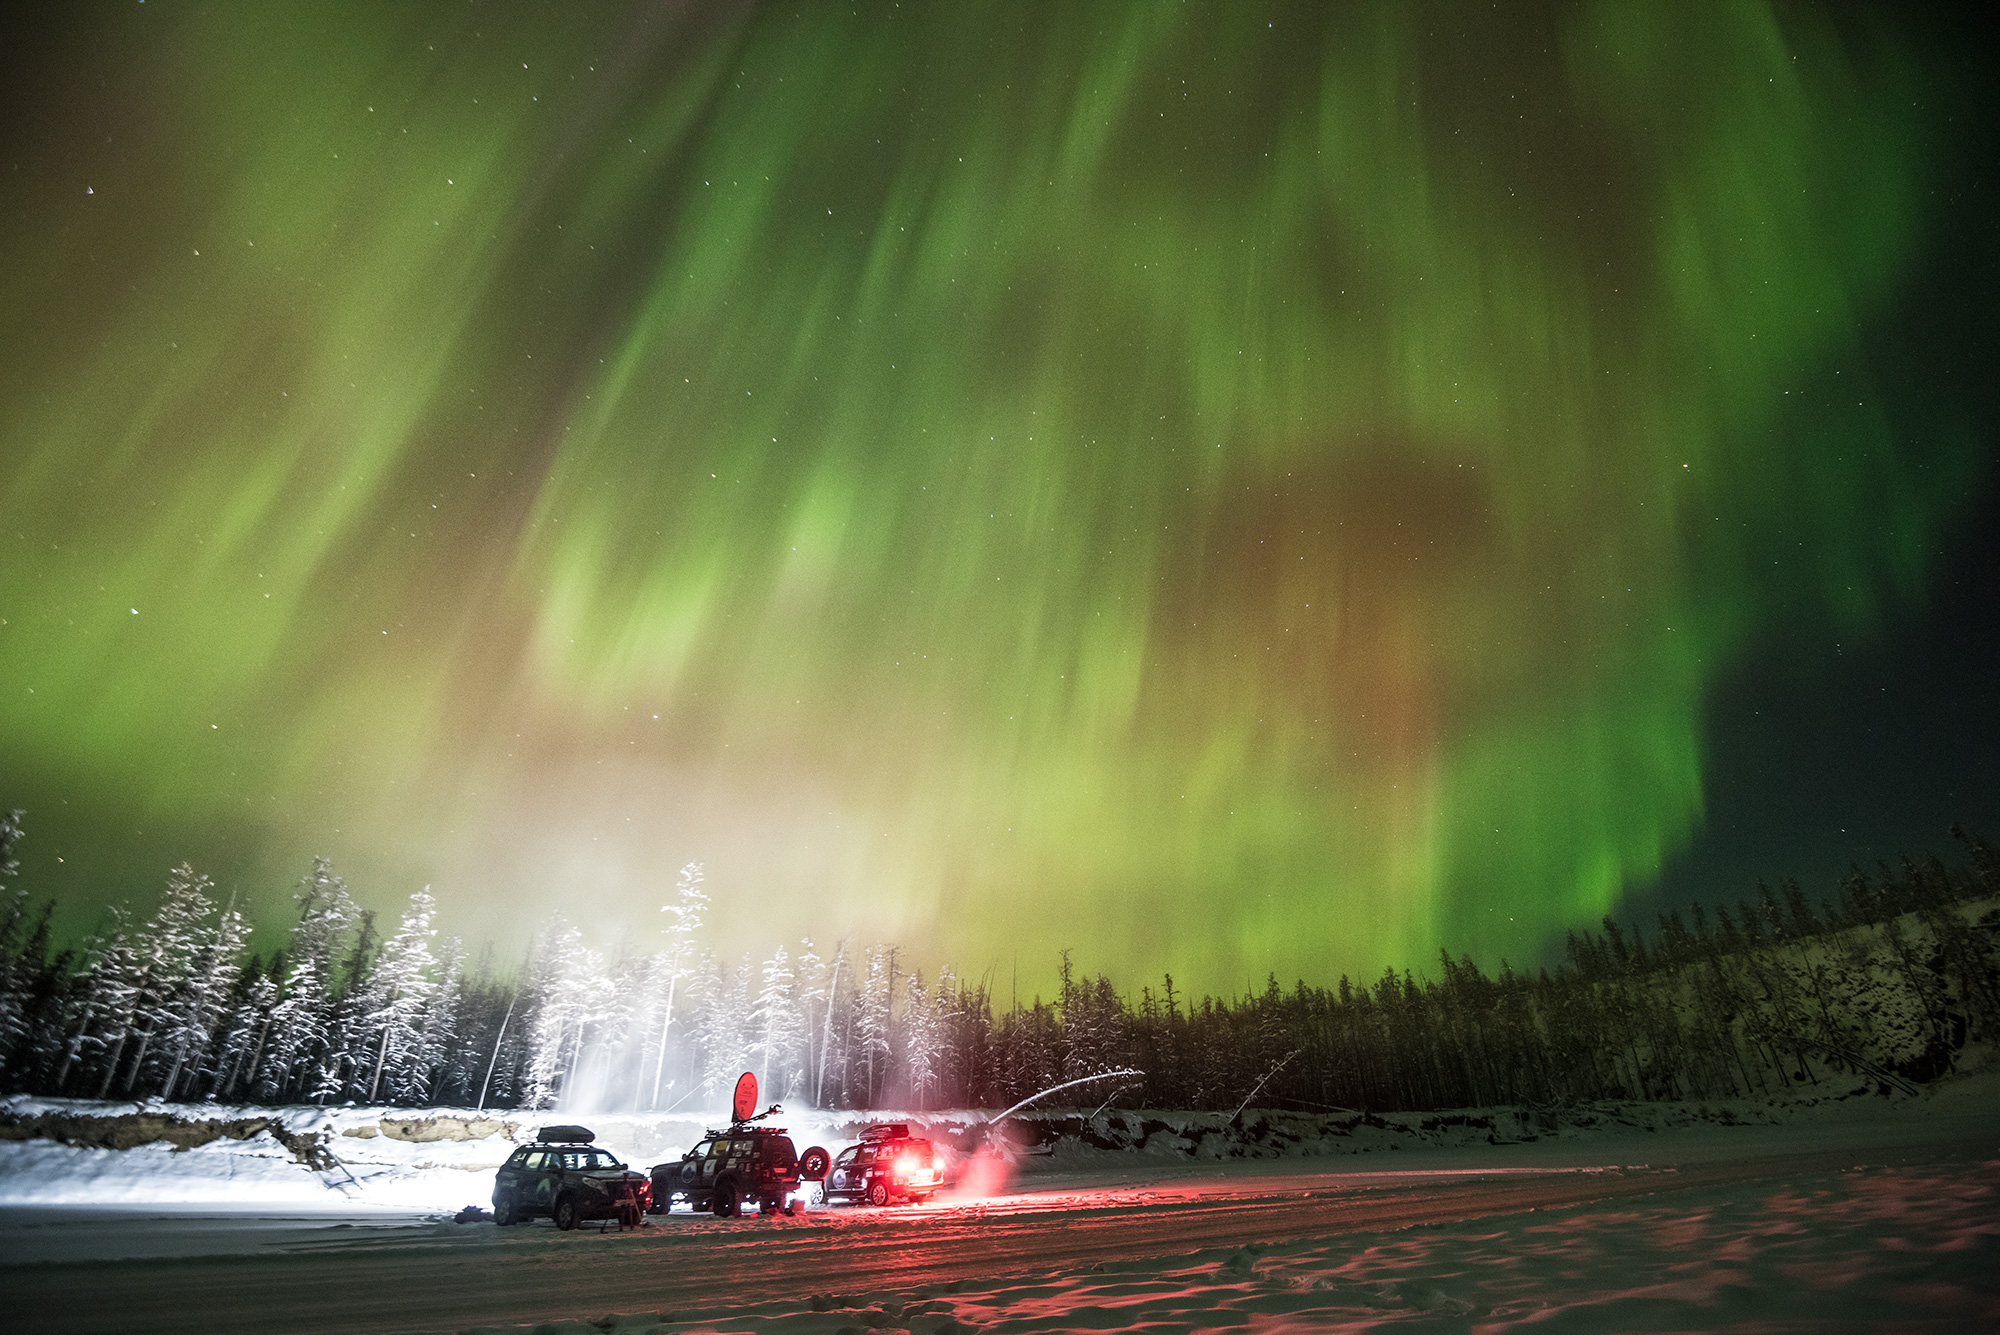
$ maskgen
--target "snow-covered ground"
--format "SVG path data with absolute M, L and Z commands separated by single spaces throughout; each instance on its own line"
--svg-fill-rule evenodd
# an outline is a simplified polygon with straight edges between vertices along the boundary
M 714 1330 L 839 1335 L 892 1325 L 921 1330 L 1067 1331 L 1085 1329 L 1188 1331 L 1240 1326 L 1262 1331 L 1403 1328 L 1564 1331 L 2000 1330 L 2000 1160 L 1965 1171 L 1862 1169 L 1790 1183 L 1694 1193 L 1644 1205 L 1534 1212 L 1461 1224 L 1115 1261 L 1080 1271 L 985 1283 L 975 1281 L 845 1300 L 837 1311 L 777 1302 L 748 1310 L 675 1313 L 681 1320 L 664 1324 L 639 1313 L 615 1319 L 609 1328 L 628 1332 Z M 576 1322 L 533 1327 L 535 1335 L 607 1329 Z
M 1604 1106 L 1501 1138 L 1490 1113 L 1384 1122 L 1316 1140 L 1247 1116 L 1232 1149 L 1198 1117 L 1156 1115 L 1137 1152 L 1058 1141 L 1052 1154 L 1026 1158 L 1012 1178 L 918 1210 L 815 1210 L 797 1220 L 723 1221 L 679 1215 L 635 1233 L 559 1233 L 544 1223 L 505 1230 L 450 1222 L 450 1211 L 486 1199 L 493 1167 L 540 1119 L 478 1127 L 458 1111 L 294 1110 L 285 1114 L 286 1146 L 267 1132 L 192 1146 L 89 1149 L 36 1140 L 0 1141 L 0 1293 L 110 1287 L 145 1257 L 144 1285 L 220 1283 L 254 1256 L 260 1277 L 389 1273 L 434 1284 L 430 1306 L 408 1313 L 272 1310 L 261 1324 L 240 1285 L 209 1321 L 187 1311 L 0 1303 L 0 1328 L 26 1330 L 493 1330 L 532 1335 L 707 1330 L 792 1332 L 1305 1329 L 1838 1331 L 2000 1329 L 2000 1081 L 1982 1074 L 1906 1099 L 1831 1099 L 1782 1107 Z M 640 1165 L 673 1156 L 702 1125 L 607 1116 L 593 1122 L 602 1141 Z M 789 1117 L 795 1140 L 838 1146 L 851 1138 L 851 1118 Z M 16 1127 L 49 1116 L 139 1111 L 12 1101 L 3 1110 Z M 542 1277 L 516 1299 L 475 1277 L 526 1272 Z M 302 1165 L 295 1150 L 313 1140 L 336 1150 L 338 1169 Z M 245 1109 L 172 1109 L 186 1120 L 228 1122 L 261 1115 Z M 746 1276 L 741 1293 L 682 1283 L 695 1274 Z M 1101 1135 L 1116 1142 L 1145 1131 L 1138 1119 Z

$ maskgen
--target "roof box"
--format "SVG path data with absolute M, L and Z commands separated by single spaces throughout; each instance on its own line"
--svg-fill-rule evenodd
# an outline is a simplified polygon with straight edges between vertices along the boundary
M 572 1143 L 586 1144 L 594 1142 L 594 1133 L 587 1128 L 575 1125 L 553 1125 L 542 1127 L 539 1132 L 539 1139 L 544 1142 L 553 1143 Z
M 909 1125 L 902 1123 L 880 1123 L 867 1126 L 861 1133 L 861 1140 L 866 1141 L 904 1139 L 909 1137 Z

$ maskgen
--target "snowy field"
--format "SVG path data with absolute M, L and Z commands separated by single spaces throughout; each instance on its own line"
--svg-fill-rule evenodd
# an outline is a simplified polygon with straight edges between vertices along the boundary
M 464 1114 L 311 1109 L 286 1113 L 287 1148 L 266 1131 L 188 1147 L 77 1148 L 34 1138 L 0 1143 L 0 1330 L 43 1331 L 585 1331 L 1054 1331 L 1087 1329 L 1927 1331 L 2000 1330 L 2000 1082 L 1982 1074 L 1904 1100 L 1840 1099 L 1791 1107 L 1609 1106 L 1507 1142 L 1490 1115 L 1384 1121 L 1329 1140 L 1244 1135 L 1241 1158 L 1186 1117 L 1126 1152 L 1063 1141 L 1015 1171 L 919 1209 L 811 1209 L 797 1218 L 727 1221 L 677 1214 L 630 1233 L 450 1222 L 458 1207 L 483 1202 L 509 1131 L 467 1123 Z M 674 1156 L 701 1124 L 598 1118 L 599 1138 L 638 1165 Z M 798 1143 L 847 1144 L 852 1122 L 791 1117 Z M 9 1122 L 114 1109 L 12 1101 Z M 184 1119 L 242 1123 L 254 1109 L 172 1109 Z M 338 1151 L 310 1168 L 293 1151 L 313 1141 Z

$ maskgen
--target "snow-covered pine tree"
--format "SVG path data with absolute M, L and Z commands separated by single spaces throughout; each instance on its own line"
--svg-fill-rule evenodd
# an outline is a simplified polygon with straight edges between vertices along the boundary
M 339 966 L 331 996 L 325 1051 L 315 1076 L 311 1099 L 320 1104 L 365 1095 L 372 1055 L 363 1007 L 366 986 L 379 940 L 374 910 L 362 909 L 359 914 L 354 940 L 344 962 Z
M 585 946 L 574 957 L 574 972 L 565 979 L 566 989 L 572 998 L 577 1020 L 575 1033 L 564 1078 L 564 1090 L 581 1089 L 585 1082 L 586 1069 L 600 1061 L 607 1049 L 607 1040 L 616 1041 L 620 1022 L 619 993 L 605 955 Z
M 543 940 L 538 939 L 531 944 L 512 983 L 504 987 L 493 981 L 490 969 L 482 967 L 481 973 L 488 1023 L 483 1032 L 477 1066 L 484 1073 L 476 1078 L 480 1093 L 475 1107 L 495 1106 L 532 1107 L 526 1096 L 537 1016 L 551 987 L 553 962 Z
M 569 969 L 568 953 L 580 947 L 580 932 L 558 918 L 536 941 L 524 988 L 524 1000 L 531 1002 L 531 1009 L 524 1008 L 522 1023 L 525 1049 L 520 1104 L 526 1108 L 552 1107 L 566 1063 L 566 1046 L 575 1018 L 561 981 Z
M 798 1049 L 796 1058 L 798 1069 L 791 1097 L 817 1100 L 819 1069 L 818 1039 L 822 1029 L 823 1015 L 818 999 L 825 985 L 825 962 L 820 959 L 810 938 L 802 938 L 794 964 L 794 994 L 797 1000 Z
M 705 951 L 699 975 L 701 986 L 693 1023 L 697 1051 L 702 1064 L 701 1089 L 709 1092 L 728 1089 L 749 1060 L 749 1042 L 744 1028 L 750 1005 L 751 960 L 747 955 L 734 970 L 726 970 L 718 957 Z
M 794 1079 L 799 1026 L 796 1017 L 795 979 L 787 951 L 781 944 L 761 968 L 761 983 L 751 1016 L 753 1067 L 759 1074 L 759 1086 L 765 1098 L 774 1101 L 788 1097 Z
M 22 835 L 23 812 L 17 809 L 0 812 L 0 1070 L 7 1070 L 27 1032 L 26 1018 L 30 983 L 21 960 L 20 947 L 27 936 L 28 899 L 25 887 L 9 887 L 19 871 L 14 851 Z
M 669 915 L 667 926 L 662 929 L 668 938 L 664 971 L 665 997 L 660 1016 L 658 1045 L 655 1056 L 649 1108 L 659 1107 L 679 983 L 689 975 L 689 967 L 694 958 L 694 944 L 709 902 L 707 894 L 700 888 L 704 878 L 703 864 L 691 860 L 679 872 L 675 902 L 661 907 L 661 912 Z
M 1069 975 L 1066 951 L 1064 957 L 1064 987 L 1061 1011 L 1063 1038 L 1063 1059 L 1061 1070 L 1066 1080 L 1130 1065 L 1125 1050 L 1124 1007 L 1111 982 L 1101 974 L 1092 979 L 1072 979 Z
M 936 1009 L 937 997 L 925 987 L 921 971 L 915 971 L 907 979 L 904 1008 L 903 1081 L 909 1093 L 911 1105 L 919 1110 L 928 1108 L 937 1091 L 939 1072 L 942 1060 L 941 1043 L 943 1032 Z
M 101 926 L 86 942 L 80 981 L 69 996 L 65 1027 L 68 1038 L 52 1092 L 63 1093 L 73 1072 L 90 1073 L 121 1042 L 128 1029 L 131 997 L 126 985 L 127 972 L 122 962 L 131 955 L 129 912 L 123 904 L 109 907 Z
M 423 1083 L 418 1065 L 422 1055 L 424 1018 L 437 984 L 433 976 L 436 960 L 429 947 L 434 934 L 435 901 L 427 886 L 412 895 L 395 933 L 386 941 L 361 991 L 359 1006 L 361 1028 L 374 1052 L 365 1098 L 374 1103 L 385 1094 L 384 1076 L 388 1076 L 386 1091 L 391 1100 L 401 1100 L 420 1090 Z
M 242 970 L 232 993 L 230 1010 L 217 1041 L 216 1076 L 212 1097 L 220 1102 L 238 1098 L 251 1073 L 256 1070 L 280 993 L 277 981 L 254 957 Z
M 845 965 L 845 939 L 838 941 L 826 970 L 824 986 L 818 989 L 820 1016 L 813 1093 L 815 1107 L 828 1107 L 830 1095 L 837 1102 L 842 1096 L 847 1078 L 845 1037 L 851 1029 L 851 1009 L 841 988 L 844 976 L 851 993 L 852 975 Z
M 1015 1008 L 997 1035 L 1000 1062 L 1006 1086 L 1005 1096 L 1010 1099 L 1022 1098 L 1057 1083 L 1060 1066 L 1059 1024 L 1053 1009 L 1037 997 L 1029 1009 Z
M 341 879 L 332 872 L 328 859 L 316 858 L 296 897 L 301 908 L 288 945 L 281 999 L 273 1009 L 271 1026 L 254 1080 L 255 1097 L 266 1103 L 289 1101 L 310 1094 L 328 1044 L 336 959 L 359 912 Z
M 398 1099 L 418 1098 L 435 1103 L 443 1098 L 446 1073 L 458 1039 L 458 1032 L 464 1011 L 463 967 L 464 946 L 458 937 L 445 937 L 439 946 L 436 970 L 436 990 L 424 1016 L 419 1043 L 411 1063 L 419 1088 L 398 1092 Z
M 856 1004 L 857 1063 L 860 1067 L 861 1101 L 863 1107 L 877 1107 L 889 1074 L 893 1052 L 893 984 L 897 952 L 895 948 L 878 945 L 868 949 Z
M 207 920 L 215 907 L 204 892 L 212 884 L 184 863 L 171 870 L 160 906 L 138 937 L 133 1005 L 137 1044 L 128 1061 L 121 1089 L 128 1094 L 142 1085 L 141 1075 L 149 1069 L 148 1058 L 157 1068 L 162 1037 L 171 1034 L 188 1037 L 191 1025 L 181 1012 L 189 1001 L 189 984 L 203 954 L 208 930 Z
M 243 949 L 252 928 L 232 906 L 223 910 L 213 923 L 203 920 L 195 925 L 192 935 L 194 947 L 182 993 L 161 1034 L 161 1047 L 171 1062 L 159 1089 L 162 1097 L 171 1101 L 183 1084 L 193 1090 L 203 1073 L 203 1064 L 229 1011 L 234 984 L 241 968 Z M 212 883 L 183 863 L 174 875 L 189 878 L 201 893 L 212 888 Z
M 586 1020 L 565 1090 L 573 1106 L 600 1108 L 615 1106 L 631 1100 L 630 1060 L 635 1054 L 633 1038 L 638 1020 L 636 990 L 620 983 L 640 973 L 642 967 L 623 949 L 615 959 L 609 961 L 601 954 L 589 951 L 588 1004 Z
M 601 955 L 583 945 L 579 928 L 558 918 L 541 942 L 542 957 L 536 970 L 539 998 L 528 1028 L 528 1063 L 521 1104 L 527 1107 L 549 1107 L 575 1084 L 581 1064 L 613 1012 L 614 987 Z
M 950 1034 L 945 1044 L 945 1065 L 940 1077 L 947 1106 L 960 1107 L 986 1106 L 997 1095 L 997 1073 L 992 1051 L 992 1011 L 984 986 L 974 989 L 951 977 L 951 996 L 942 1011 Z M 948 971 L 940 973 L 940 990 L 950 976 Z

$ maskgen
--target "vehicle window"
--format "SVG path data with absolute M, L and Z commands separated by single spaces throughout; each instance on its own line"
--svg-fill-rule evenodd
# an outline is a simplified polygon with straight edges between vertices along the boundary
M 843 1168 L 851 1167 L 856 1161 L 859 1152 L 857 1148 L 851 1148 L 842 1152 L 836 1161 L 836 1166 Z
M 615 1166 L 615 1162 L 608 1152 L 599 1150 L 562 1151 L 561 1158 L 564 1167 L 571 1170 L 588 1170 L 605 1168 Z
M 713 1160 L 719 1160 L 727 1157 L 730 1143 L 725 1140 L 716 1140 L 706 1143 L 706 1157 Z
M 518 1149 L 510 1157 L 506 1166 L 512 1168 L 523 1168 L 527 1163 L 530 1153 L 527 1149 Z

